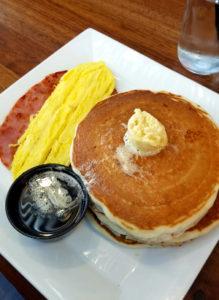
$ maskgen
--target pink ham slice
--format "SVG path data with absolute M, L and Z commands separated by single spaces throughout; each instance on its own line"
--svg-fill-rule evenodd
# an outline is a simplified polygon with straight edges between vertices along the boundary
M 6 167 L 10 169 L 13 158 L 16 151 L 18 147 L 11 147 L 10 144 L 16 144 L 28 126 L 31 115 L 36 114 L 50 95 L 58 83 L 60 79 L 66 71 L 62 71 L 51 74 L 47 76 L 39 83 L 35 85 L 26 92 L 14 105 L 9 113 L 6 117 L 0 128 L 0 158 L 2 162 Z

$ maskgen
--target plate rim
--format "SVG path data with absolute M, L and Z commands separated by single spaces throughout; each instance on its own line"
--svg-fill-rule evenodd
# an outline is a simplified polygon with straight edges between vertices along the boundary
M 68 45 L 69 45 L 74 41 L 82 36 L 88 35 L 92 35 L 92 39 L 97 35 L 102 37 L 107 38 L 114 42 L 119 43 L 123 47 L 130 50 L 135 52 L 136 54 L 148 59 L 153 63 L 157 63 L 160 67 L 172 72 L 187 80 L 192 81 L 196 85 L 200 87 L 208 92 L 218 96 L 218 94 L 214 91 L 179 73 L 161 64 L 139 52 L 134 49 L 130 48 L 129 46 L 125 45 L 109 36 L 102 33 L 96 30 L 91 28 L 87 28 L 87 29 L 83 31 L 76 36 L 60 48 L 49 56 L 39 64 L 25 74 L 0 94 L 0 99 L 9 93 L 14 89 L 16 90 L 17 86 L 22 82 L 26 80 L 26 78 L 31 77 L 34 72 L 39 72 L 37 71 L 41 66 L 41 65 L 50 59 L 56 53 Z M 22 268 L 18 262 L 17 262 L 11 257 L 3 252 L 0 245 L 0 254 L 8 260 L 13 266 L 20 273 L 34 286 L 47 297 L 51 296 L 45 288 L 37 282 L 33 282 L 32 278 L 27 276 L 22 272 Z M 200 268 L 197 272 L 198 273 L 201 269 L 210 255 L 217 242 L 217 240 L 205 260 L 201 265 Z M 192 281 L 188 287 L 184 289 L 187 291 L 192 284 Z M 46 76 L 43 75 L 42 78 Z

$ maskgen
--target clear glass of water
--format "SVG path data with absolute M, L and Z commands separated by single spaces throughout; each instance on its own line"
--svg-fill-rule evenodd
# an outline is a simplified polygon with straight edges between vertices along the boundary
M 187 0 L 187 5 L 184 17 L 181 31 L 180 38 L 178 45 L 178 56 L 179 60 L 184 67 L 191 72 L 203 75 L 213 74 L 219 72 L 219 0 Z

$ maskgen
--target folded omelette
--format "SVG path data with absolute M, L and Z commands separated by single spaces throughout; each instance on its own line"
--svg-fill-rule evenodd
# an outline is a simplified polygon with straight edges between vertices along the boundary
M 11 170 L 13 174 L 14 178 L 16 178 L 25 171 L 37 165 L 49 163 L 57 163 L 69 166 L 70 162 L 69 154 L 71 145 L 75 132 L 76 127 L 84 118 L 93 106 L 98 102 L 108 97 L 113 92 L 115 85 L 113 74 L 106 66 L 104 62 L 90 63 L 81 64 L 67 72 L 61 79 L 53 92 L 36 115 L 32 116 L 28 128 L 18 141 L 19 146 L 15 154 L 12 164 Z

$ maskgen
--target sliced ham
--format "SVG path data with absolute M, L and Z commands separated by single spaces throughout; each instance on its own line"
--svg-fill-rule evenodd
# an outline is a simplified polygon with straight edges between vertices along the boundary
M 28 126 L 30 118 L 30 116 L 36 114 L 53 91 L 60 79 L 66 71 L 61 71 L 49 75 L 45 77 L 42 81 L 35 85 L 31 88 L 16 102 L 0 127 L 0 158 L 3 164 L 8 168 L 10 168 L 13 158 L 14 154 L 17 150 L 17 146 L 12 145 L 16 145 L 19 139 L 22 135 Z

